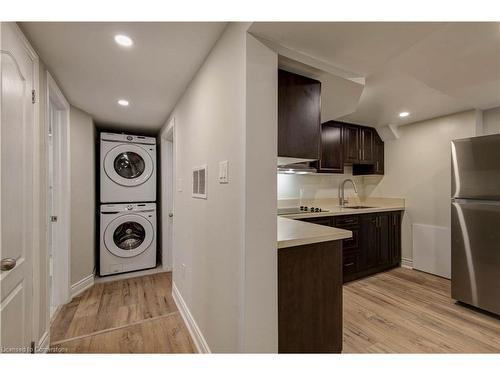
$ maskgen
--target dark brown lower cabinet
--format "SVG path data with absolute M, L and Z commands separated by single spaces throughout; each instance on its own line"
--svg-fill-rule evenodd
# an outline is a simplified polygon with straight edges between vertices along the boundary
M 278 353 L 341 353 L 342 347 L 342 241 L 331 241 L 280 249 L 278 251 Z
M 334 226 L 353 231 L 358 237 L 357 246 L 352 246 L 350 250 L 344 250 L 343 257 L 343 264 L 344 282 L 355 280 L 400 265 L 401 257 L 401 212 L 399 211 L 355 215 L 344 217 L 335 217 L 334 222 Z M 345 221 L 349 218 L 357 218 L 354 224 L 346 224 Z M 349 239 L 344 241 L 344 249 L 353 241 Z
M 343 240 L 343 255 L 342 259 L 343 271 L 343 281 L 346 282 L 377 273 L 378 272 L 399 266 L 401 261 L 401 211 L 394 211 L 390 212 L 385 212 L 328 217 L 313 218 L 303 219 L 317 224 L 333 226 L 352 231 L 352 238 Z

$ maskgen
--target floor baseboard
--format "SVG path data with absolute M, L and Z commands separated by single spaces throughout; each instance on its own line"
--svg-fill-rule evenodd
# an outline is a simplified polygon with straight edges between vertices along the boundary
M 134 271 L 123 273 L 113 275 L 103 276 L 95 276 L 95 283 L 105 283 L 114 281 L 127 279 L 144 276 L 151 275 L 159 273 L 168 272 L 163 269 L 161 265 L 150 269 Z
M 409 269 L 413 269 L 413 260 L 410 258 L 402 258 L 401 261 L 401 267 L 407 268 Z
M 92 274 L 87 276 L 81 280 L 71 285 L 71 299 L 72 299 L 86 290 L 94 285 L 94 275 Z
M 49 351 L 50 343 L 50 335 L 49 331 L 50 330 L 46 331 L 40 339 L 37 346 L 36 347 L 36 353 L 46 353 Z
M 172 295 L 175 302 L 179 310 L 179 312 L 185 323 L 198 352 L 201 353 L 211 353 L 210 349 L 201 331 L 197 325 L 194 319 L 181 295 L 175 284 L 172 281 Z

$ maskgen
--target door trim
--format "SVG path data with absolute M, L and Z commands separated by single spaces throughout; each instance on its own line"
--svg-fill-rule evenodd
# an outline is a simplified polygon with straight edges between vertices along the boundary
M 46 75 L 46 90 L 45 119 L 47 126 L 45 134 L 46 155 L 48 155 L 48 149 L 49 145 L 48 136 L 48 126 L 50 119 L 50 111 L 51 101 L 55 104 L 60 115 L 58 122 L 58 142 L 55 146 L 58 150 L 58 159 L 55 164 L 58 165 L 58 191 L 56 208 L 59 207 L 58 218 L 58 227 L 54 260 L 54 280 L 53 285 L 56 289 L 54 294 L 56 297 L 56 307 L 69 302 L 71 293 L 70 292 L 71 286 L 70 282 L 71 256 L 70 252 L 71 246 L 70 240 L 71 228 L 71 207 L 70 136 L 70 106 L 64 95 L 49 72 L 47 70 Z M 45 214 L 47 241 L 47 260 L 48 258 L 48 232 L 50 228 L 49 216 Z M 46 177 L 46 192 L 48 192 L 49 186 L 49 177 L 47 172 Z M 49 297 L 49 318 L 51 309 Z M 53 291 L 49 290 L 49 294 Z
M 160 238 L 162 258 L 162 266 L 164 271 L 173 271 L 172 261 L 173 257 L 174 231 L 174 217 L 169 215 L 175 212 L 174 206 L 175 166 L 175 147 L 176 143 L 175 138 L 175 117 L 172 117 L 167 123 L 160 135 L 160 159 L 159 168 L 161 175 L 159 179 L 160 203 L 160 219 L 158 227 L 158 233 L 160 233 Z

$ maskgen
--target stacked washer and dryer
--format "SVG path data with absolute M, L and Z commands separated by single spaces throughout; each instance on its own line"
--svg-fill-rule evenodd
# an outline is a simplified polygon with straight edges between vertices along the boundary
M 100 140 L 100 225 L 99 274 L 102 276 L 156 267 L 157 250 L 156 245 L 156 140 L 152 137 L 137 136 L 124 134 L 101 133 Z

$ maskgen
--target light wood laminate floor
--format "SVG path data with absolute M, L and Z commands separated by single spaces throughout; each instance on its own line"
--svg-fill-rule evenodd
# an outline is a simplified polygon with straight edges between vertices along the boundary
M 456 303 L 450 298 L 450 284 L 449 280 L 413 270 L 400 268 L 348 283 L 344 285 L 344 334 L 343 353 L 500 353 L 500 319 L 496 317 Z M 73 353 L 191 353 L 195 350 L 189 334 L 171 296 L 171 273 L 162 273 L 95 285 L 61 309 L 54 320 L 51 330 L 52 348 Z
M 159 273 L 157 274 L 97 284 L 73 299 L 69 304 L 64 305 L 57 315 L 51 327 L 51 345 L 54 352 L 85 353 L 191 353 L 195 351 L 192 341 L 172 297 L 171 273 Z
M 500 318 L 477 310 L 454 302 L 450 296 L 450 281 L 446 279 L 421 272 L 402 268 L 398 268 L 393 270 L 348 283 L 344 285 L 344 334 L 343 353 L 500 353 Z

